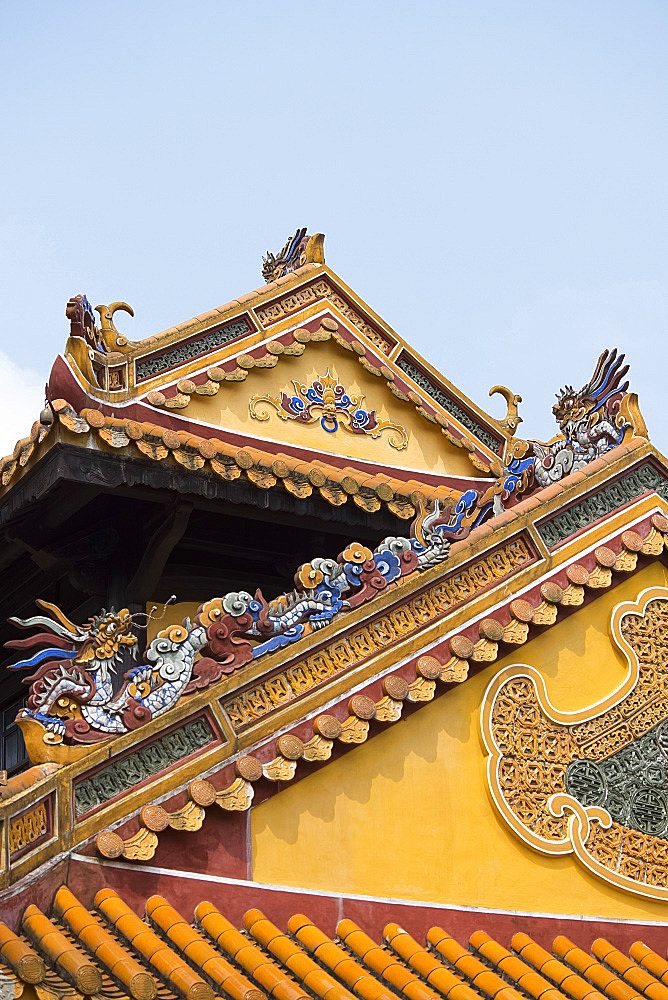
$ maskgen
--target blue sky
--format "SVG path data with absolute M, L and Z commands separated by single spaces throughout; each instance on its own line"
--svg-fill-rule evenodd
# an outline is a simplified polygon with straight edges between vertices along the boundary
M 68 333 L 64 308 L 69 296 L 84 291 L 94 303 L 125 299 L 135 308 L 135 320 L 120 316 L 118 326 L 131 339 L 141 339 L 261 285 L 261 254 L 278 248 L 298 225 L 326 233 L 326 261 L 402 335 L 478 403 L 501 415 L 501 401 L 486 398 L 490 385 L 503 382 L 524 396 L 522 434 L 543 439 L 554 435 L 551 404 L 562 383 L 584 384 L 602 348 L 617 345 L 631 362 L 631 378 L 655 444 L 668 451 L 663 415 L 668 307 L 667 168 L 668 3 L 481 0 L 317 4 L 304 2 L 58 3 L 5 0 L 0 12 L 2 234 L 0 277 L 0 394 L 3 400 L 0 454 L 8 453 L 39 412 L 43 382 Z

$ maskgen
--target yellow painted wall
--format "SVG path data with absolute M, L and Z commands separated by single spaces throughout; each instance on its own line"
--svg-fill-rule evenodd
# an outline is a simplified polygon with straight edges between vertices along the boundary
M 397 399 L 390 391 L 384 378 L 378 378 L 365 371 L 354 355 L 331 343 L 310 343 L 301 357 L 281 356 L 275 369 L 251 369 L 245 381 L 236 383 L 226 382 L 215 396 L 193 396 L 187 408 L 181 411 L 185 417 L 233 430 L 254 438 L 259 435 L 269 439 L 387 465 L 469 477 L 480 475 L 468 459 L 465 450 L 453 446 L 435 425 L 431 424 L 418 414 L 413 404 Z M 330 434 L 321 427 L 319 420 L 311 424 L 281 419 L 270 406 L 268 420 L 260 421 L 249 416 L 249 399 L 255 395 L 271 395 L 279 397 L 282 391 L 293 393 L 292 379 L 308 385 L 317 377 L 326 373 L 328 367 L 350 394 L 364 394 L 363 408 L 376 410 L 378 418 L 403 425 L 409 435 L 406 449 L 398 450 L 389 444 L 391 431 L 387 430 L 374 440 L 370 435 L 352 434 L 341 428 Z
M 544 675 L 552 704 L 563 709 L 583 708 L 611 691 L 625 676 L 626 664 L 609 639 L 610 614 L 619 601 L 634 599 L 641 590 L 652 585 L 668 585 L 668 568 L 656 562 L 510 655 L 343 756 L 252 810 L 253 875 L 257 881 L 371 895 L 497 908 L 627 918 L 666 918 L 666 906 L 612 888 L 587 873 L 573 857 L 550 858 L 533 851 L 518 840 L 497 814 L 487 794 L 484 753 L 479 738 L 479 708 L 487 684 L 497 671 L 514 663 L 529 663 Z

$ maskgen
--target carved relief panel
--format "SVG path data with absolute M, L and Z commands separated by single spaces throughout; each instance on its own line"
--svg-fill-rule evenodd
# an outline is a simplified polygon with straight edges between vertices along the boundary
M 506 822 L 525 843 L 546 854 L 573 854 L 592 873 L 617 887 L 652 898 L 668 900 L 668 636 L 668 589 L 655 587 L 641 593 L 636 601 L 618 605 L 613 614 L 611 628 L 613 639 L 629 662 L 624 682 L 604 700 L 580 712 L 559 712 L 550 702 L 542 676 L 531 666 L 514 666 L 499 672 L 486 691 L 481 711 L 481 727 L 488 758 L 488 782 L 493 801 Z

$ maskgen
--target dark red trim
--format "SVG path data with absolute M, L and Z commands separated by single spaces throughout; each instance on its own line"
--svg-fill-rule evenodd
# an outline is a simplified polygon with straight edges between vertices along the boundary
M 390 900 L 363 900 L 352 896 L 316 895 L 286 891 L 284 886 L 275 891 L 258 885 L 232 885 L 147 872 L 141 867 L 132 870 L 99 866 L 71 860 L 68 885 L 85 906 L 90 906 L 96 892 L 103 887 L 113 888 L 139 914 L 143 914 L 146 899 L 156 893 L 164 895 L 187 920 L 191 919 L 195 906 L 203 899 L 211 901 L 237 927 L 241 927 L 244 913 L 251 908 L 259 908 L 282 929 L 286 928 L 288 918 L 296 913 L 306 913 L 327 935 L 334 936 L 338 922 L 345 917 L 353 920 L 378 942 L 387 923 L 395 921 L 424 944 L 427 929 L 435 925 L 443 928 L 465 946 L 474 931 L 483 929 L 507 948 L 514 933 L 522 930 L 549 951 L 556 935 L 564 934 L 587 952 L 596 938 L 603 937 L 625 952 L 633 942 L 641 940 L 661 954 L 665 951 L 668 932 L 666 927 L 629 923 L 579 920 L 575 918 L 463 910 L 455 906 L 442 909 L 422 903 L 401 904 Z M 215 855 L 208 873 L 216 875 Z M 555 900 L 559 898 L 557 873 L 555 873 Z

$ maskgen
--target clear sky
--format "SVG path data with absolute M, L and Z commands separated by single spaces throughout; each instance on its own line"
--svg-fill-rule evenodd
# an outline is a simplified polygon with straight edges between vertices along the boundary
M 326 233 L 326 261 L 403 336 L 475 401 L 502 416 L 502 401 L 486 397 L 491 384 L 503 382 L 524 396 L 522 435 L 547 439 L 557 432 L 550 413 L 555 391 L 566 382 L 583 385 L 603 347 L 618 346 L 631 362 L 631 378 L 655 444 L 668 452 L 665 410 L 668 319 L 667 159 L 668 3 L 664 0 L 467 0 L 431 2 L 199 2 L 40 2 L 5 0 L 0 7 L 2 241 L 0 275 L 0 454 L 8 453 L 37 416 L 51 360 L 64 348 L 68 327 L 63 311 L 69 296 L 83 291 L 94 304 L 122 299 L 134 306 L 135 319 L 120 315 L 117 326 L 131 339 L 143 338 L 260 286 L 261 253 L 278 249 L 298 225 Z

